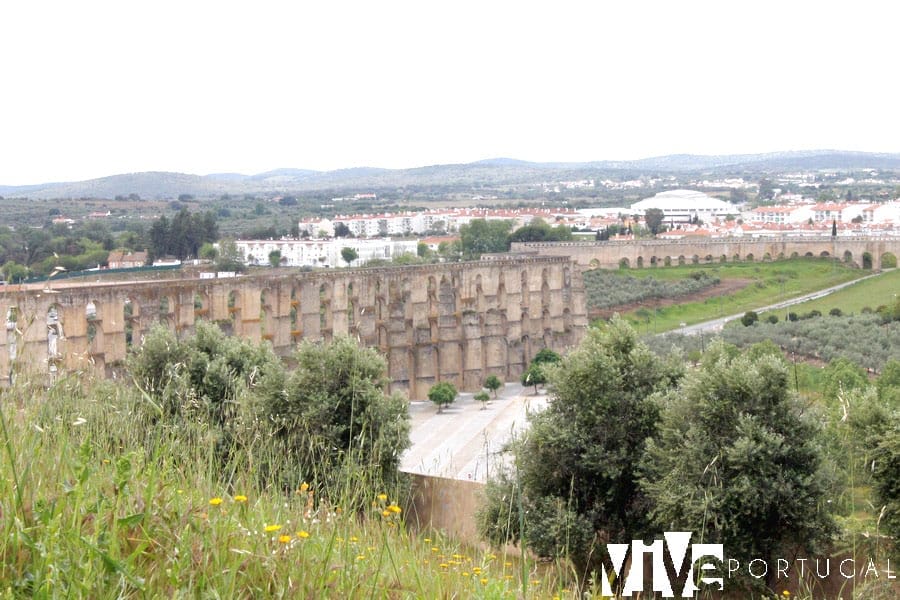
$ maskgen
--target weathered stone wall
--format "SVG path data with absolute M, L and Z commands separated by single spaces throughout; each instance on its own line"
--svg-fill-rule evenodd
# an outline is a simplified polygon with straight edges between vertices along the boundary
M 512 252 L 542 256 L 563 256 L 571 259 L 581 268 L 603 268 L 663 266 L 667 261 L 673 265 L 697 263 L 773 260 L 798 256 L 832 257 L 861 265 L 866 252 L 871 258 L 873 270 L 880 270 L 883 256 L 886 252 L 900 258 L 900 237 L 830 237 L 802 238 L 786 237 L 744 237 L 661 240 L 652 239 L 628 241 L 535 243 L 512 243 Z
M 536 352 L 546 346 L 560 351 L 579 342 L 587 323 L 582 278 L 566 257 L 522 257 L 489 261 L 419 266 L 256 275 L 227 279 L 194 279 L 98 284 L 40 292 L 8 290 L 0 294 L 0 316 L 16 313 L 15 321 L 8 322 L 6 335 L 0 335 L 0 372 L 7 383 L 10 370 L 90 369 L 107 376 L 121 366 L 128 351 L 154 323 L 161 323 L 181 335 L 191 333 L 198 318 L 216 322 L 227 332 L 256 342 L 267 339 L 281 356 L 290 354 L 301 339 L 319 340 L 347 334 L 380 351 L 388 362 L 392 389 L 406 390 L 412 398 L 423 398 L 430 386 L 438 380 L 451 381 L 462 389 L 475 390 L 491 372 L 507 379 L 517 378 Z

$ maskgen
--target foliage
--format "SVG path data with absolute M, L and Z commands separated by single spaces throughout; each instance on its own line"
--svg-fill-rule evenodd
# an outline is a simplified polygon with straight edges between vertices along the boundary
M 295 356 L 297 367 L 287 376 L 283 370 L 274 369 L 266 373 L 261 388 L 259 407 L 254 411 L 266 425 L 263 438 L 271 436 L 278 450 L 260 466 L 261 475 L 288 487 L 309 481 L 334 495 L 346 483 L 349 471 L 377 489 L 392 489 L 398 482 L 400 454 L 409 446 L 409 418 L 405 399 L 398 394 L 385 395 L 387 363 L 375 349 L 359 347 L 352 339 L 340 337 L 329 343 L 302 342 Z
M 649 497 L 653 522 L 666 530 L 693 531 L 707 543 L 724 543 L 730 556 L 745 563 L 755 558 L 768 559 L 770 565 L 798 547 L 813 550 L 828 539 L 835 526 L 825 509 L 824 494 L 827 484 L 816 439 L 817 426 L 789 390 L 787 370 L 781 360 L 765 355 L 754 361 L 745 356 L 733 356 L 719 343 L 705 355 L 700 370 L 690 371 L 678 389 L 671 391 L 662 398 L 661 436 L 650 440 L 641 467 L 641 489 Z
M 526 225 L 512 232 L 509 236 L 509 242 L 548 242 L 571 241 L 573 238 L 571 230 L 564 225 L 551 226 L 540 218 L 535 218 Z
M 521 374 L 521 383 L 525 386 L 534 386 L 535 394 L 538 394 L 538 387 L 547 383 L 547 378 L 545 368 L 541 363 L 537 363 L 533 361 L 525 371 Z
M 458 393 L 456 388 L 452 383 L 446 382 L 439 382 L 430 387 L 427 397 L 438 406 L 438 413 L 442 412 L 442 408 L 454 402 Z
M 218 238 L 218 227 L 215 214 L 210 211 L 202 213 L 191 213 L 184 207 L 175 215 L 171 221 L 164 215 L 155 221 L 149 230 L 149 251 L 152 261 L 166 255 L 171 255 L 182 260 L 188 257 L 197 257 L 201 246 L 207 242 L 215 242 Z
M 246 268 L 243 254 L 233 240 L 223 240 L 219 245 L 218 251 L 215 260 L 215 266 L 218 271 L 229 272 L 243 272 Z
M 482 403 L 482 410 L 486 408 L 487 403 L 490 399 L 490 395 L 482 390 L 474 394 L 473 398 L 474 400 Z
M 271 267 L 275 268 L 279 267 L 282 261 L 282 254 L 280 250 L 276 249 L 269 252 L 268 260 Z
M 900 360 L 895 359 L 891 359 L 884 364 L 880 375 L 876 381 L 876 388 L 879 400 L 888 405 L 893 409 L 900 409 Z
M 490 374 L 485 380 L 483 386 L 488 390 L 493 393 L 494 398 L 498 397 L 497 396 L 497 392 L 502 386 L 503 388 L 503 383 L 500 378 L 493 374 Z
M 664 219 L 664 212 L 658 208 L 650 208 L 645 211 L 644 219 L 646 226 L 650 231 L 652 235 L 656 236 L 660 232 L 665 230 L 663 223 Z
M 673 298 L 694 293 L 718 284 L 720 279 L 700 270 L 691 276 L 675 280 L 662 280 L 652 277 L 635 277 L 616 271 L 597 269 L 583 273 L 588 308 L 607 308 L 637 302 L 642 302 L 653 299 Z
M 846 358 L 840 357 L 830 361 L 823 371 L 823 380 L 822 391 L 824 396 L 829 399 L 836 399 L 842 393 L 857 389 L 864 389 L 868 384 L 865 372 L 861 367 Z
M 341 255 L 342 259 L 346 262 L 348 266 L 355 260 L 359 259 L 359 254 L 354 248 L 350 247 L 343 247 L 341 250 Z
M 741 318 L 741 323 L 746 327 L 752 326 L 754 324 L 759 321 L 758 314 L 754 311 L 747 311 Z
M 620 319 L 614 319 L 608 327 L 591 329 L 579 347 L 568 354 L 552 372 L 552 394 L 546 411 L 531 414 L 529 434 L 513 444 L 516 473 L 502 476 L 494 483 L 502 488 L 495 494 L 489 494 L 478 518 L 479 532 L 494 543 L 520 541 L 543 556 L 567 556 L 573 560 L 580 578 L 597 568 L 602 557 L 592 549 L 596 539 L 631 540 L 646 532 L 648 503 L 638 487 L 635 470 L 647 438 L 655 435 L 658 409 L 648 396 L 668 388 L 681 376 L 681 365 L 663 363 L 638 342 L 635 332 Z M 521 501 L 498 505 L 504 498 L 509 499 L 521 492 Z M 524 521 L 524 532 L 518 521 Z
M 473 219 L 470 223 L 461 225 L 459 229 L 461 248 L 463 259 L 468 260 L 478 259 L 484 253 L 506 252 L 509 248 L 508 235 L 512 225 L 512 221 L 497 220 Z
M 895 539 L 900 539 L 900 413 L 894 412 L 885 432 L 878 437 L 873 462 L 873 475 L 876 497 L 878 504 L 884 507 L 881 525 L 883 531 Z M 895 556 L 900 550 L 900 546 L 895 546 Z

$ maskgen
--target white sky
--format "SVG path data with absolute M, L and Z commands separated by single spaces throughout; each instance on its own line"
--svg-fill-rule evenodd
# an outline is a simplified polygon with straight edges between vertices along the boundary
M 290 2 L 206 0 L 4 1 L 0 5 L 0 185 L 85 179 L 125 172 L 160 170 L 202 174 L 231 171 L 254 173 L 281 167 L 328 169 L 358 166 L 401 168 L 502 156 L 537 161 L 579 161 L 638 158 L 674 153 L 720 154 L 825 148 L 900 153 L 898 5 L 892 2 L 715 1 L 474 1 L 432 2 L 301 0 Z

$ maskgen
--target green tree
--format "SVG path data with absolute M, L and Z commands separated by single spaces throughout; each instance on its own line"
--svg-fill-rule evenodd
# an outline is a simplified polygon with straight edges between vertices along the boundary
M 895 411 L 885 432 L 877 438 L 873 464 L 873 475 L 876 500 L 878 505 L 883 507 L 883 515 L 880 520 L 881 529 L 895 540 L 900 539 L 900 418 Z M 900 544 L 894 543 L 894 557 L 900 557 Z
M 636 469 L 647 439 L 655 435 L 659 409 L 649 397 L 655 392 L 666 390 L 680 377 L 683 366 L 663 362 L 638 341 L 636 333 L 622 319 L 615 317 L 606 328 L 591 328 L 578 348 L 571 351 L 552 372 L 551 393 L 547 409 L 529 416 L 530 424 L 528 435 L 513 442 L 514 472 L 502 473 L 487 487 L 485 504 L 476 513 L 480 534 L 496 545 L 521 541 L 541 557 L 570 557 L 582 582 L 600 567 L 604 540 L 628 542 L 646 533 L 648 503 L 638 487 Z
M 485 380 L 483 386 L 492 393 L 495 399 L 497 398 L 497 390 L 503 387 L 503 383 L 500 378 L 493 374 L 490 374 Z
M 271 267 L 279 267 L 282 259 L 282 255 L 280 250 L 276 249 L 271 251 L 268 256 L 268 260 Z
M 746 327 L 752 326 L 754 324 L 759 320 L 758 314 L 754 311 L 747 311 L 741 318 L 741 323 Z
M 353 248 L 349 247 L 343 247 L 341 250 L 342 259 L 346 262 L 349 267 L 352 262 L 358 259 L 359 256 L 357 251 Z
M 443 408 L 454 402 L 458 393 L 456 388 L 452 383 L 446 382 L 439 382 L 430 387 L 428 394 L 428 398 L 438 406 L 438 413 L 440 414 Z
M 534 394 L 537 395 L 538 393 L 539 386 L 547 383 L 547 377 L 543 364 L 532 362 L 528 368 L 522 373 L 521 382 L 523 386 L 534 386 Z
M 387 365 L 384 358 L 375 349 L 363 348 L 348 337 L 339 337 L 329 343 L 303 341 L 295 356 L 297 368 L 285 377 L 285 371 L 265 376 L 261 389 L 261 402 L 257 413 L 270 429 L 265 436 L 275 440 L 276 450 L 261 467 L 261 478 L 278 482 L 287 489 L 293 489 L 305 480 L 336 499 L 346 489 L 393 490 L 400 478 L 399 467 L 401 454 L 409 445 L 409 417 L 406 399 L 400 393 L 386 395 Z M 350 500 L 357 505 L 372 498 L 364 498 Z
M 555 364 L 560 362 L 561 358 L 560 354 L 549 348 L 543 348 L 532 358 L 532 363 L 543 364 Z
M 876 381 L 876 387 L 879 400 L 888 405 L 890 408 L 895 410 L 900 409 L 900 360 L 895 359 L 891 359 L 884 364 L 882 368 L 881 373 Z
M 215 266 L 218 271 L 231 272 L 242 272 L 246 269 L 243 255 L 233 240 L 223 240 L 219 245 L 218 254 L 215 261 Z
M 482 403 L 482 410 L 486 409 L 487 402 L 490 400 L 490 395 L 486 392 L 482 390 L 474 394 L 473 398 L 474 400 Z
M 868 386 L 868 380 L 864 370 L 857 364 L 845 358 L 841 357 L 833 360 L 823 369 L 822 378 L 822 394 L 829 399 L 836 399 L 841 393 L 856 389 L 863 389 Z
M 200 248 L 198 252 L 200 258 L 206 260 L 214 260 L 217 258 L 218 252 L 217 248 L 210 242 L 205 242 Z
M 655 236 L 659 233 L 664 230 L 663 224 L 665 215 L 661 209 L 657 208 L 650 208 L 645 211 L 644 219 L 647 229 Z
M 800 548 L 813 552 L 834 532 L 834 523 L 825 509 L 827 483 L 817 442 L 818 426 L 790 391 L 788 372 L 782 360 L 766 355 L 754 361 L 745 356 L 734 356 L 719 342 L 708 351 L 700 368 L 689 373 L 679 387 L 661 398 L 663 410 L 659 437 L 649 440 L 641 468 L 641 489 L 649 499 L 650 513 L 658 529 L 693 532 L 707 543 L 724 543 L 729 555 L 745 564 L 756 557 L 766 559 L 770 565 Z M 769 570 L 769 584 L 773 583 L 774 570 Z
M 502 220 L 494 220 L 476 219 L 459 227 L 462 254 L 464 260 L 472 260 L 477 259 L 484 253 L 506 252 L 509 248 L 508 235 L 512 225 L 512 221 Z
M 573 238 L 571 230 L 568 227 L 561 225 L 554 227 L 548 224 L 539 218 L 534 218 L 530 223 L 516 230 L 509 235 L 509 242 L 540 242 L 571 241 Z
M 7 261 L 0 270 L 5 280 L 10 283 L 21 283 L 27 276 L 28 271 L 26 267 L 17 263 L 14 261 Z

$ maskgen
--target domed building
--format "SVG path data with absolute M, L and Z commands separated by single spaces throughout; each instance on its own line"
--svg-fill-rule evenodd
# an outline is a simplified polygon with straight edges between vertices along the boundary
M 646 210 L 655 208 L 663 211 L 665 224 L 684 223 L 690 223 L 696 218 L 704 222 L 717 218 L 724 218 L 730 214 L 734 215 L 740 212 L 731 204 L 712 197 L 702 192 L 682 189 L 662 192 L 631 205 L 632 214 L 637 214 L 643 216 Z

